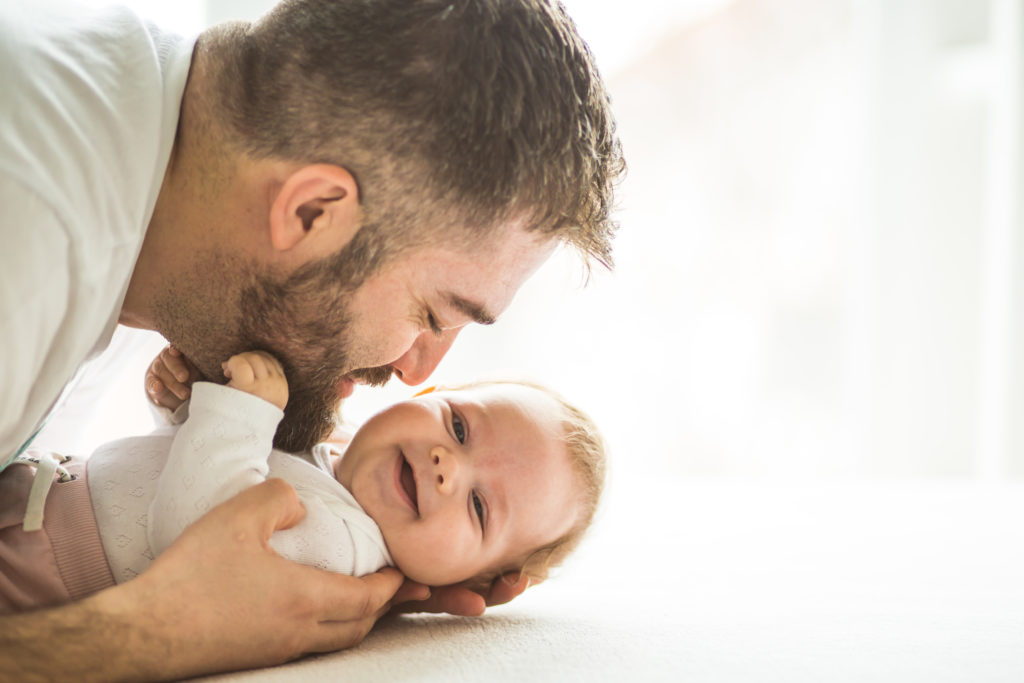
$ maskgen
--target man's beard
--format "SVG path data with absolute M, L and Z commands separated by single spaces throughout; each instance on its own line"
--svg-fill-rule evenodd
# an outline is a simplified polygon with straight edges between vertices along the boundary
M 224 382 L 220 364 L 234 354 L 254 350 L 269 351 L 282 363 L 289 385 L 289 399 L 274 440 L 275 447 L 292 453 L 307 450 L 329 436 L 337 423 L 340 385 L 345 378 L 376 386 L 384 385 L 393 373 L 391 366 L 352 368 L 352 350 L 360 348 L 357 340 L 351 339 L 351 314 L 348 303 L 353 293 L 387 258 L 383 251 L 357 238 L 338 253 L 302 267 L 283 279 L 276 279 L 230 253 L 212 252 L 195 265 L 195 269 L 168 285 L 157 302 L 157 329 L 195 363 L 206 379 Z
M 289 452 L 305 451 L 329 437 L 337 424 L 340 386 L 345 378 L 375 386 L 383 386 L 390 378 L 394 370 L 389 366 L 352 369 L 350 360 L 353 341 L 350 337 L 351 317 L 348 300 L 361 283 L 345 277 L 346 269 L 334 258 L 322 262 L 305 267 L 280 283 L 263 276 L 255 276 L 255 282 L 242 290 L 239 305 L 240 314 L 239 327 L 240 350 L 266 350 L 281 361 L 289 386 L 289 399 L 274 439 L 274 447 Z

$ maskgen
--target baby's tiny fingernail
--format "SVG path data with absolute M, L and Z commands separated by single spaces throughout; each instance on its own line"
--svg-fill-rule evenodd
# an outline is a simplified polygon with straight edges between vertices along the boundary
M 158 390 L 157 381 L 153 380 L 149 383 L 147 388 L 150 394 L 156 394 Z
M 176 379 L 177 379 L 182 382 L 186 381 L 188 378 L 188 373 L 185 371 L 181 371 L 175 374 Z

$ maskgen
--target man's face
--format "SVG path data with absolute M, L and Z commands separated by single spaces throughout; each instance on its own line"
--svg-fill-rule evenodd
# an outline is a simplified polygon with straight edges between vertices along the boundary
M 331 259 L 332 270 L 283 283 L 260 280 L 242 294 L 241 344 L 274 352 L 284 364 L 292 393 L 275 441 L 279 448 L 294 451 L 307 449 L 330 434 L 339 400 L 351 394 L 355 383 L 383 384 L 393 373 L 408 385 L 419 384 L 431 374 L 463 327 L 472 322 L 488 324 L 506 309 L 518 289 L 552 252 L 555 244 L 512 225 L 482 247 L 462 250 L 457 244 L 419 248 L 399 255 L 355 288 L 346 278 L 344 259 Z
M 570 530 L 578 512 L 578 488 L 561 430 L 561 407 L 550 397 L 535 389 L 516 385 L 487 385 L 464 390 L 437 392 L 397 404 L 377 414 L 359 429 L 335 468 L 336 479 L 346 487 L 378 525 L 397 567 L 409 578 L 430 585 L 449 585 L 487 572 L 506 571 L 535 549 L 552 542 Z

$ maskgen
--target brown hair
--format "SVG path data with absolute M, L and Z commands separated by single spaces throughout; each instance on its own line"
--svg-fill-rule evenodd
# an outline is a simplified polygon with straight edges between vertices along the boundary
M 475 387 L 509 384 L 528 387 L 553 398 L 562 410 L 561 421 L 564 443 L 576 477 L 577 489 L 577 517 L 572 527 L 560 537 L 543 546 L 527 550 L 515 561 L 462 582 L 463 586 L 485 594 L 495 579 L 505 574 L 518 571 L 536 582 L 547 578 L 549 571 L 560 565 L 579 544 L 593 521 L 604 486 L 607 456 L 605 443 L 592 418 L 554 391 L 540 384 L 524 381 L 502 380 L 485 380 L 457 386 L 438 387 L 439 390 L 463 390 Z
M 616 225 L 609 219 L 613 186 L 624 166 L 607 95 L 586 45 L 558 0 L 285 0 L 254 24 L 214 27 L 200 41 L 200 48 L 212 51 L 219 116 L 230 136 L 248 155 L 338 165 L 348 169 L 358 181 L 365 222 L 350 246 L 377 265 L 394 251 L 436 239 L 437 231 L 458 226 L 469 239 L 485 239 L 489 230 L 512 221 L 525 220 L 525 227 L 573 245 L 586 257 L 611 267 L 611 241 Z

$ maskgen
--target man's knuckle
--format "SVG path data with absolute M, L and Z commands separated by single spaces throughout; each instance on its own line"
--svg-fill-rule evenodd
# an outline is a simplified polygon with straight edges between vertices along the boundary
M 358 608 L 356 613 L 359 619 L 370 619 L 372 623 L 374 617 L 381 606 L 376 598 L 369 590 L 364 587 L 361 591 L 361 594 L 358 599 Z

